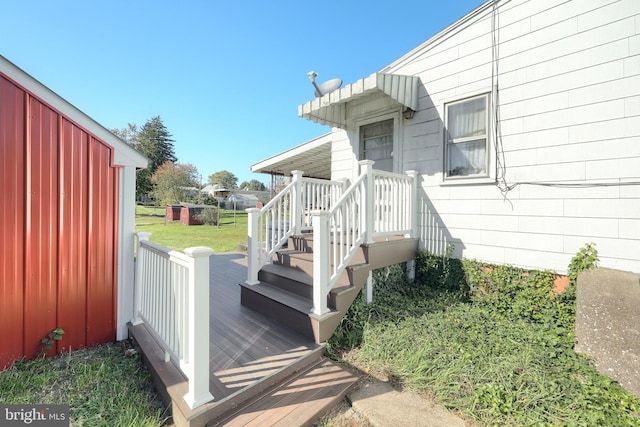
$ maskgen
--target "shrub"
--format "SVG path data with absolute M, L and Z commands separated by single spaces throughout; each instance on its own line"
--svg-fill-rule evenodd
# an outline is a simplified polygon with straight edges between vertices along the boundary
M 465 268 L 461 260 L 451 257 L 453 247 L 449 246 L 445 255 L 436 255 L 426 251 L 418 251 L 416 258 L 416 267 L 415 282 L 417 286 L 425 286 L 435 290 L 440 290 L 459 293 L 463 295 L 467 295 L 469 291 L 469 284 L 466 277 Z
M 195 215 L 195 218 L 202 223 L 208 225 L 218 225 L 218 207 L 207 207 L 203 208 L 201 212 Z

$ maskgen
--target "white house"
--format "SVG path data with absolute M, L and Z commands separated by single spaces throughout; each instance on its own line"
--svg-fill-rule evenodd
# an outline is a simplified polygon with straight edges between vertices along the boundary
M 499 0 L 486 2 L 389 65 L 360 80 L 299 106 L 299 116 L 331 127 L 330 136 L 309 142 L 310 150 L 330 146 L 330 179 L 356 178 L 359 159 L 375 160 L 374 168 L 400 173 L 411 169 L 419 172 L 418 232 L 421 248 L 441 253 L 451 243 L 455 255 L 493 263 L 506 263 L 527 268 L 565 270 L 572 256 L 588 241 L 596 244 L 603 267 L 640 272 L 640 3 L 636 0 Z M 305 168 L 290 160 L 304 157 L 304 144 L 287 156 L 286 152 L 252 166 L 254 171 L 284 173 Z

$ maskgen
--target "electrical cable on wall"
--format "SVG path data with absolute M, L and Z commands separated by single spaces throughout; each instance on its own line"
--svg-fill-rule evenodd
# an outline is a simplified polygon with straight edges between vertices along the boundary
M 507 199 L 507 194 L 520 185 L 528 185 L 563 188 L 587 188 L 617 186 L 625 186 L 640 185 L 640 182 L 634 181 L 618 182 L 587 182 L 573 183 L 567 182 L 563 183 L 559 182 L 536 182 L 536 181 L 508 183 L 506 177 L 507 171 L 502 140 L 501 129 L 499 91 L 499 40 L 498 35 L 499 25 L 498 0 L 493 0 L 492 7 L 491 35 L 492 37 L 492 99 L 493 121 L 493 130 L 495 138 L 496 170 L 496 184 L 506 201 Z
M 507 170 L 504 155 L 504 150 L 502 142 L 500 113 L 499 90 L 499 46 L 498 31 L 499 27 L 498 0 L 494 0 L 492 6 L 491 30 L 492 44 L 492 98 L 493 120 L 493 131 L 495 138 L 496 174 L 497 185 L 506 200 L 507 193 L 511 190 L 506 180 L 506 176 Z

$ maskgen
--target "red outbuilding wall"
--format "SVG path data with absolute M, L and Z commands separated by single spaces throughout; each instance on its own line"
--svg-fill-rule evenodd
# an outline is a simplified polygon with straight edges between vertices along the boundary
M 116 318 L 117 223 L 119 176 L 118 169 L 112 166 L 112 148 L 84 130 L 0 73 L 0 261 L 0 369 L 23 357 L 33 358 L 38 351 L 41 339 L 58 326 L 65 330 L 64 337 L 55 350 L 72 349 L 115 340 Z

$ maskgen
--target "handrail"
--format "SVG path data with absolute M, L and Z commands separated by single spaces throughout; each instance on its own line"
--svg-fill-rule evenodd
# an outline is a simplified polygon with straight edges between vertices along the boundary
M 358 249 L 365 242 L 366 232 L 366 226 L 364 222 L 362 212 L 366 196 L 366 184 L 369 177 L 363 173 L 356 180 L 345 192 L 329 211 L 313 211 L 314 236 L 313 269 L 313 314 L 321 315 L 329 311 L 327 305 L 327 295 Z
M 372 237 L 378 237 L 402 234 L 409 235 L 414 234 L 414 211 L 415 201 L 413 196 L 415 192 L 415 171 L 408 171 L 406 175 L 401 175 L 384 171 L 372 170 L 374 191 L 373 195 L 374 204 L 373 219 L 373 226 Z
M 293 171 L 293 180 L 282 191 L 261 209 L 253 208 L 248 210 L 248 271 L 247 284 L 258 284 L 258 271 L 271 260 L 277 251 L 281 249 L 291 236 L 295 233 L 300 233 L 311 229 L 311 211 L 319 209 L 325 209 L 341 194 L 344 182 L 323 180 L 311 178 L 304 178 L 301 171 Z
M 165 351 L 165 362 L 173 360 L 188 379 L 188 391 L 184 399 L 191 409 L 213 400 L 213 396 L 209 393 L 209 256 L 214 253 L 210 248 L 202 247 L 186 248 L 183 254 L 153 243 L 148 240 L 151 234 L 147 232 L 138 232 L 135 271 L 135 300 L 133 325 L 145 323 L 148 330 Z
M 284 244 L 293 233 L 292 223 L 291 219 L 293 215 L 291 211 L 292 203 L 296 198 L 297 182 L 294 180 L 289 184 L 275 197 L 261 209 L 255 208 L 247 209 L 248 215 L 248 243 L 247 247 L 248 259 L 248 273 L 247 284 L 254 284 L 258 282 L 258 272 Z
M 327 312 L 327 295 L 362 244 L 373 242 L 375 237 L 386 237 L 396 234 L 415 236 L 416 213 L 417 171 L 408 171 L 405 175 L 373 170 L 373 161 L 363 159 L 360 163 L 361 173 L 352 185 L 345 189 L 346 182 L 328 181 L 302 177 L 302 171 L 293 171 L 293 181 L 275 198 L 261 209 L 249 209 L 248 273 L 247 284 L 258 284 L 258 272 L 277 252 L 291 235 L 313 229 L 313 313 L 319 316 Z
M 366 160 L 360 162 L 361 174 L 328 212 L 314 212 L 313 314 L 321 315 L 329 311 L 327 304 L 327 296 L 362 244 L 373 242 L 374 237 L 387 236 L 396 234 L 415 235 L 415 196 L 417 189 L 417 172 L 409 171 L 404 175 L 381 171 L 373 170 L 374 161 Z

